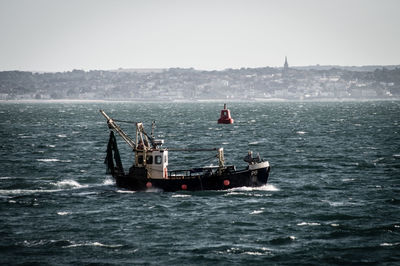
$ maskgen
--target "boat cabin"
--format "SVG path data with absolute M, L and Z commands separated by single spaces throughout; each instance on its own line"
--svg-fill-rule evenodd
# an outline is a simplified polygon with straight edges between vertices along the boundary
M 136 150 L 135 157 L 135 167 L 145 167 L 147 171 L 148 178 L 160 179 L 163 178 L 168 178 L 168 172 L 167 168 L 168 164 L 168 150 L 155 149 L 157 150 L 151 150 L 147 151 L 143 150 Z

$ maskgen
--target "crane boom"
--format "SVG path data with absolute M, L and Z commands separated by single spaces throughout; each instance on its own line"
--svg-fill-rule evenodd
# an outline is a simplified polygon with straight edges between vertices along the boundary
M 102 110 L 100 110 L 100 113 L 107 119 L 107 123 L 110 129 L 114 129 L 127 143 L 132 149 L 136 149 L 136 145 L 134 141 L 115 123 L 113 119 L 112 119 Z

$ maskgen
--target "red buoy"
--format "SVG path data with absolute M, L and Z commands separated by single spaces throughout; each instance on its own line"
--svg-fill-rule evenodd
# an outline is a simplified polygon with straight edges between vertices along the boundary
M 231 124 L 235 121 L 231 118 L 230 111 L 230 110 L 226 108 L 226 104 L 224 104 L 224 108 L 225 109 L 221 110 L 220 118 L 218 120 L 218 124 Z
M 147 188 L 151 188 L 152 187 L 152 183 L 151 182 L 147 182 L 146 185 Z
M 224 179 L 224 184 L 225 186 L 229 186 L 230 184 L 230 182 L 227 178 L 225 181 Z
M 186 190 L 187 189 L 187 185 L 186 184 L 182 184 L 181 186 L 182 190 Z

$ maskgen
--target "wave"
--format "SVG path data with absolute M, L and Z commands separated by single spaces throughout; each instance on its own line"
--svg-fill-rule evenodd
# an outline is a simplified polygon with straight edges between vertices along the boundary
M 87 185 L 82 185 L 76 181 L 71 179 L 66 179 L 68 180 L 57 181 L 59 182 L 53 183 L 51 183 L 59 188 L 84 188 L 89 186 Z
M 40 193 L 52 193 L 62 191 L 68 189 L 85 188 L 89 186 L 87 185 L 82 185 L 77 182 L 78 181 L 72 180 L 64 180 L 54 183 L 49 183 L 57 187 L 57 189 L 0 189 L 0 195 L 22 195 Z
M 296 238 L 295 236 L 290 236 L 286 237 L 278 237 L 271 240 L 270 241 L 271 244 L 276 245 L 283 245 L 292 243 L 292 242 L 297 239 Z
M 53 245 L 62 246 L 62 248 L 70 248 L 86 246 L 104 247 L 109 248 L 116 248 L 124 246 L 120 244 L 113 245 L 109 245 L 101 243 L 96 241 L 92 242 L 89 241 L 80 243 L 78 242 L 67 240 L 48 240 L 30 241 L 27 240 L 23 241 L 22 245 L 28 247 L 36 247 L 40 246 Z
M 321 200 L 321 202 L 324 202 L 329 204 L 330 206 L 335 207 L 348 205 L 352 205 L 350 203 L 344 202 L 335 202 L 327 200 Z
M 39 193 L 49 193 L 58 192 L 62 190 L 60 189 L 36 189 L 38 190 L 30 189 L 11 189 L 13 190 L 0 189 L 0 195 L 21 195 Z

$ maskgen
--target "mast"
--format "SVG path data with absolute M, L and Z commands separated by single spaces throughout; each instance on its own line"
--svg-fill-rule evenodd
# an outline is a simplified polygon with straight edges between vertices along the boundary
M 218 171 L 221 176 L 222 172 L 222 171 L 224 167 L 225 162 L 224 161 L 224 154 L 223 149 L 222 147 L 218 149 L 218 153 L 217 158 L 218 156 L 219 166 Z

